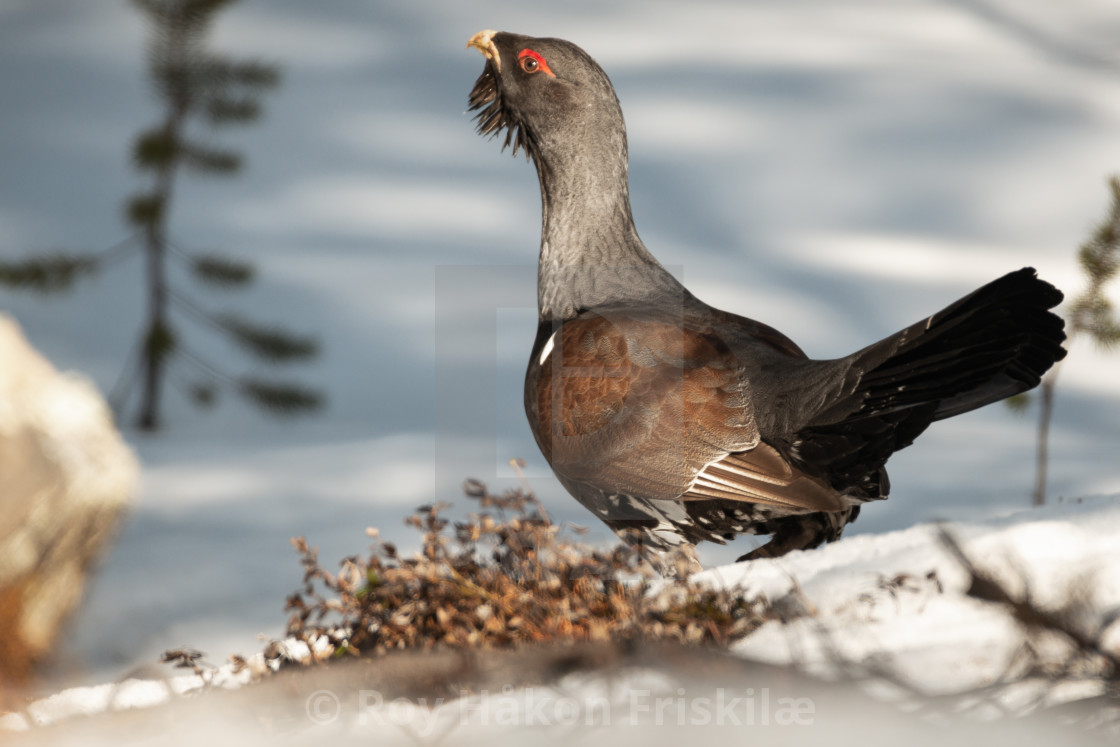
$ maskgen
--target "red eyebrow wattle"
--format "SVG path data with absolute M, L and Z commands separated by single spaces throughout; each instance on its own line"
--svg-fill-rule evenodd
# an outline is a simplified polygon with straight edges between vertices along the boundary
M 541 71 L 552 77 L 556 75 L 552 72 L 544 58 L 534 50 L 526 48 L 521 51 L 518 56 L 519 64 L 524 58 L 529 57 L 533 59 L 538 63 L 540 72 Z

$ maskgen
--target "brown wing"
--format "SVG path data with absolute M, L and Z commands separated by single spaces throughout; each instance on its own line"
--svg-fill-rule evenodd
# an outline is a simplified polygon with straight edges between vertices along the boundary
M 772 504 L 795 510 L 834 510 L 843 504 L 826 486 L 792 470 L 775 450 L 761 442 L 750 401 L 745 392 L 745 371 L 723 340 L 713 330 L 682 327 L 680 321 L 626 312 L 586 312 L 547 336 L 543 330 L 530 367 L 526 405 L 540 447 L 560 477 L 594 486 L 608 494 L 618 493 L 654 500 L 688 500 L 722 498 Z
M 704 500 L 717 499 L 740 500 L 784 507 L 789 509 L 832 512 L 845 508 L 845 503 L 839 494 L 822 480 L 805 474 L 795 469 L 772 447 L 764 442 L 749 451 L 730 454 L 705 466 L 697 475 L 691 487 L 681 496 L 681 500 Z

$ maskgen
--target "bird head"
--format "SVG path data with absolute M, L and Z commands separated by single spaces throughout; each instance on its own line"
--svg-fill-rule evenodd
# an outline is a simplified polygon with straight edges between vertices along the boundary
M 566 40 L 542 38 L 485 30 L 474 35 L 466 46 L 477 48 L 488 60 L 470 95 L 470 110 L 475 111 L 478 133 L 494 137 L 505 131 L 504 148 L 512 145 L 514 155 L 523 148 L 528 156 L 539 162 L 544 152 L 583 141 L 596 130 L 599 137 L 624 131 L 620 106 L 606 73 L 586 52 Z

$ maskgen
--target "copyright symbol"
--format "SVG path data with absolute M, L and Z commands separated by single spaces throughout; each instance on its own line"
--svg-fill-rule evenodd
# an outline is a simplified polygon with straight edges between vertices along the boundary
M 321 726 L 334 722 L 339 716 L 341 711 L 341 704 L 339 698 L 332 692 L 328 690 L 320 690 L 313 693 L 306 699 L 305 708 L 307 715 L 311 722 Z

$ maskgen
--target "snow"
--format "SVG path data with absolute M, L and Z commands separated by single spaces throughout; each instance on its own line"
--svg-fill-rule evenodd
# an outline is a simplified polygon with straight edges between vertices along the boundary
M 888 657 L 906 679 L 931 692 L 957 692 L 989 684 L 1010 668 L 1025 638 L 1005 609 L 967 597 L 969 576 L 956 559 L 939 544 L 936 525 L 924 525 L 882 535 L 853 537 L 817 552 L 796 552 L 779 559 L 719 568 L 706 573 L 713 583 L 734 586 L 778 600 L 798 589 L 811 604 L 816 616 L 786 624 L 771 621 L 735 647 L 737 654 L 776 664 L 794 664 L 811 670 L 833 669 L 835 656 L 847 662 L 863 662 L 872 657 Z M 946 527 L 980 569 L 1001 580 L 1015 598 L 1028 598 L 1045 610 L 1082 600 L 1090 605 L 1100 626 L 1109 611 L 1120 607 L 1120 495 L 1021 513 L 981 524 L 965 523 Z M 1105 637 L 1105 644 L 1120 645 L 1120 628 Z
M 192 646 L 220 664 L 230 653 L 250 654 L 284 632 L 283 602 L 302 576 L 288 537 L 305 534 L 326 564 L 364 549 L 368 525 L 408 549 L 400 518 L 419 502 L 454 498 L 466 476 L 511 486 L 510 457 L 528 459 L 526 473 L 555 519 L 591 525 L 593 540 L 607 535 L 552 479 L 524 424 L 519 383 L 535 329 L 533 267 L 539 235 L 539 200 L 533 168 L 476 136 L 464 108 L 482 59 L 462 46 L 478 28 L 498 28 L 571 38 L 600 59 L 617 87 L 629 125 L 633 208 L 645 243 L 705 301 L 775 324 L 817 358 L 845 354 L 929 314 L 998 274 L 1029 263 L 1070 294 L 1082 287 L 1073 252 L 1105 207 L 1104 177 L 1120 168 L 1120 81 L 1115 74 L 1120 17 L 1112 0 L 901 0 L 791 0 L 526 4 L 506 0 L 306 4 L 292 0 L 243 0 L 216 24 L 218 44 L 280 64 L 286 76 L 258 126 L 214 136 L 247 153 L 246 171 L 232 181 L 185 179 L 178 187 L 171 235 L 185 248 L 224 250 L 257 263 L 260 280 L 245 294 L 197 293 L 206 308 L 233 308 L 322 337 L 324 357 L 294 374 L 327 390 L 330 406 L 320 418 L 281 425 L 231 400 L 200 414 L 172 389 L 164 435 L 125 433 L 143 461 L 144 483 L 136 508 L 96 580 L 40 694 L 128 678 L 170 648 Z M 867 508 L 839 545 L 751 567 L 751 587 L 775 596 L 789 590 L 789 573 L 838 626 L 832 642 L 857 657 L 881 645 L 953 686 L 961 684 L 951 664 L 978 650 L 977 672 L 997 672 L 1012 631 L 983 607 L 959 598 L 961 577 L 919 522 L 953 518 L 967 546 L 996 562 L 1003 548 L 1055 599 L 1079 566 L 1107 568 L 1114 499 L 1069 499 L 1120 493 L 1120 378 L 1113 358 L 1080 340 L 1062 369 L 1051 442 L 1052 509 L 1022 514 L 1031 486 L 1034 426 L 997 406 L 937 424 L 891 462 L 893 496 Z M 97 250 L 125 236 L 120 206 L 141 184 L 126 159 L 130 137 L 158 115 L 143 78 L 143 29 L 129 3 L 13 0 L 0 4 L 0 257 L 59 248 Z M 62 298 L 42 299 L 0 290 L 0 303 L 58 368 L 80 370 L 104 392 L 111 390 L 133 343 L 143 299 L 137 262 L 125 261 Z M 819 667 L 825 653 L 805 622 L 764 630 L 738 652 Z M 242 360 L 184 320 L 182 333 L 193 349 L 239 373 Z M 705 547 L 704 564 L 719 567 L 746 550 Z M 878 581 L 910 573 L 919 590 L 887 593 Z M 947 591 L 937 596 L 923 579 L 933 569 Z M 724 569 L 712 577 L 735 581 L 742 568 Z

